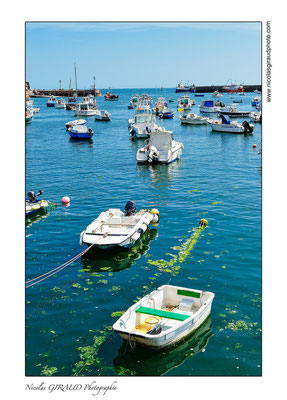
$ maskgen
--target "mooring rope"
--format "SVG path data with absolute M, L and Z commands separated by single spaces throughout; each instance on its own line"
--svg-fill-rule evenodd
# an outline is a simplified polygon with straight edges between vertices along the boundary
M 74 257 L 70 260 L 55 268 L 33 279 L 29 280 L 25 282 L 27 288 L 29 287 L 37 284 L 53 275 L 65 268 L 71 264 L 76 260 L 83 255 L 93 247 L 93 244 L 86 249 Z

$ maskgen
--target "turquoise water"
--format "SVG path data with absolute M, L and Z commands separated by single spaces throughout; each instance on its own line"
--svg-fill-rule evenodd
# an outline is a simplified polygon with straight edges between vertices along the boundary
M 71 111 L 46 107 L 46 99 L 35 99 L 35 106 L 40 106 L 40 112 L 26 128 L 26 190 L 44 190 L 42 197 L 59 205 L 45 214 L 26 222 L 26 281 L 35 278 L 62 264 L 83 251 L 79 244 L 79 233 L 106 208 L 123 208 L 129 199 L 135 199 L 138 209 L 155 207 L 160 211 L 160 224 L 146 233 L 142 241 L 129 251 L 113 253 L 88 253 L 54 276 L 26 289 L 26 376 L 59 375 L 65 376 L 80 375 L 261 375 L 261 156 L 257 153 L 261 146 L 261 124 L 256 124 L 253 136 L 215 133 L 207 126 L 181 126 L 176 107 L 178 95 L 171 89 L 162 92 L 158 89 L 132 90 L 115 90 L 120 97 L 118 102 L 105 102 L 103 98 L 97 98 L 98 106 L 112 114 L 110 123 L 95 121 L 93 117 L 87 118 L 87 125 L 95 131 L 91 142 L 72 142 L 63 124 L 75 118 Z M 137 347 L 132 351 L 111 328 L 119 312 L 127 309 L 138 298 L 165 283 L 215 292 L 211 316 L 198 331 L 182 344 L 164 352 L 151 352 Z M 174 97 L 176 102 L 168 104 L 175 112 L 175 120 L 164 120 L 164 126 L 174 132 L 174 138 L 184 144 L 182 159 L 170 165 L 138 166 L 135 158 L 137 149 L 143 142 L 131 142 L 128 132 L 128 121 L 135 113 L 127 108 L 130 97 L 135 93 L 149 93 L 155 101 L 158 96 Z M 155 261 L 162 259 L 169 261 L 181 251 L 183 244 L 194 235 L 201 217 L 208 220 L 208 226 L 197 238 L 192 249 L 185 253 L 179 269 L 173 267 L 163 270 Z M 249 110 L 254 93 L 242 95 L 243 102 L 237 108 Z M 66 195 L 72 200 L 69 208 L 61 206 L 61 198 Z M 194 97 L 197 103 L 192 112 L 198 113 L 198 106 L 205 97 Z M 233 96 L 227 94 L 221 100 L 230 104 Z

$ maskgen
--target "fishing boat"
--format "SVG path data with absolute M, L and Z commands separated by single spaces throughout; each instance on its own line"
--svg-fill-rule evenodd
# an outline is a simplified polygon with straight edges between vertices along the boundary
M 195 92 L 196 89 L 194 85 L 187 85 L 189 84 L 184 85 L 180 82 L 177 86 L 175 91 L 176 93 L 181 92 Z
M 86 124 L 86 120 L 82 119 L 78 119 L 76 120 L 70 121 L 65 124 L 67 130 L 72 127 L 78 126 L 80 125 L 84 125 Z
M 200 106 L 200 112 L 205 113 L 216 113 L 220 111 L 221 109 L 225 107 L 225 104 L 218 100 L 203 100 Z
M 227 85 L 227 84 L 229 81 L 229 79 L 226 84 L 224 87 L 223 85 L 223 92 L 232 93 L 243 93 L 244 89 L 242 85 L 232 84 L 232 81 L 230 85 Z
M 150 135 L 148 140 L 146 146 L 137 150 L 136 158 L 138 163 L 161 163 L 168 164 L 173 162 L 180 158 L 182 153 L 183 145 L 181 142 L 177 142 L 173 140 L 172 131 L 168 131 L 163 128 L 159 127 L 148 134 Z
M 160 127 L 155 123 L 155 117 L 152 113 L 151 109 L 148 105 L 144 106 L 142 105 L 140 106 L 139 106 L 136 112 L 134 119 L 129 120 L 130 126 L 129 124 L 129 129 L 130 135 L 134 138 L 140 139 L 143 138 L 148 138 L 151 131 L 156 129 Z
M 233 106 L 230 106 L 222 108 L 221 107 L 220 114 L 224 115 L 228 115 L 230 117 L 249 117 L 250 115 L 250 111 L 248 111 L 238 110 L 237 107 Z
M 128 109 L 132 109 L 136 108 L 139 102 L 140 98 L 140 96 L 136 94 L 135 94 L 131 97 L 130 102 L 128 108 Z
M 96 109 L 96 102 L 95 95 L 94 97 L 91 93 L 90 95 L 82 97 L 82 99 L 81 103 L 88 104 L 89 107 Z
M 106 94 L 105 97 L 106 102 L 107 101 L 117 101 L 119 98 L 119 96 L 114 94 L 114 93 L 111 92 L 110 87 L 109 90 Z
M 78 103 L 73 110 L 75 115 L 78 116 L 87 116 L 85 117 L 91 116 L 95 116 L 97 112 L 97 111 L 92 104 L 91 106 L 89 103 Z
M 186 124 L 197 125 L 207 124 L 207 117 L 198 116 L 198 115 L 191 113 L 187 114 L 184 114 L 179 116 L 180 119 L 182 124 Z
M 143 93 L 142 96 L 141 96 L 139 101 L 141 102 L 145 102 L 146 103 L 150 106 L 152 105 L 153 100 L 151 96 L 145 93 Z
M 49 107 L 55 107 L 57 101 L 56 97 L 52 95 L 48 100 L 46 104 L 48 108 Z
M 216 120 L 208 119 L 207 122 L 211 127 L 213 131 L 219 132 L 234 133 L 252 133 L 254 129 L 254 125 L 250 124 L 246 121 L 242 122 L 244 123 L 239 123 L 235 121 L 231 122 L 229 116 L 221 115 L 221 120 Z
M 72 139 L 91 139 L 93 135 L 93 130 L 85 125 L 81 124 L 83 125 L 75 125 L 71 127 L 68 128 L 68 131 Z
M 56 102 L 55 107 L 58 108 L 65 109 L 66 107 L 66 103 L 65 99 L 61 98 L 59 99 L 57 99 Z
M 164 119 L 170 119 L 174 118 L 174 111 L 170 110 L 171 109 L 164 108 L 159 114 L 159 118 Z
M 108 112 L 104 110 L 97 110 L 96 109 L 95 120 L 100 121 L 110 121 L 110 116 L 112 115 Z
M 167 108 L 168 103 L 167 105 L 166 98 L 164 97 L 160 97 L 156 99 L 155 105 L 154 110 L 153 110 L 156 115 L 158 115 L 166 108 Z
M 39 212 L 44 211 L 46 210 L 49 205 L 49 202 L 45 200 L 39 200 L 37 197 L 41 195 L 44 192 L 40 190 L 36 195 L 34 191 L 30 191 L 27 193 L 27 197 L 28 197 L 25 201 L 25 216 L 26 218 L 31 216 Z
M 214 297 L 214 293 L 206 291 L 170 285 L 163 285 L 142 298 L 128 309 L 116 322 L 113 326 L 113 330 L 119 334 L 123 340 L 128 341 L 131 346 L 137 344 L 153 349 L 161 349 L 172 346 L 183 340 L 202 325 L 211 313 L 212 302 Z
M 144 209 L 136 212 L 135 202 L 131 200 L 126 203 L 124 212 L 119 209 L 109 209 L 103 212 L 94 220 L 87 227 L 80 235 L 80 245 L 93 245 L 104 250 L 114 248 L 131 248 L 143 234 L 151 223 L 156 223 L 159 221 L 158 210 L 148 210 Z
M 187 112 L 191 111 L 192 107 L 195 103 L 194 100 L 192 101 L 189 96 L 190 95 L 184 95 L 179 98 L 177 108 L 178 106 L 178 111 L 182 111 Z

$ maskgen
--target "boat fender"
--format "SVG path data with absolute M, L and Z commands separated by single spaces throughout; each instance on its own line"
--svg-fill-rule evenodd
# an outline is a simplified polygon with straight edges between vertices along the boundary
M 205 219 L 201 219 L 199 224 L 201 228 L 202 227 L 206 227 L 208 225 L 208 221 Z
M 80 235 L 80 239 L 79 242 L 80 246 L 84 246 L 83 239 L 83 238 L 85 231 L 82 231 Z
M 159 219 L 159 216 L 155 214 L 153 214 L 152 217 L 151 223 L 154 224 L 158 223 Z

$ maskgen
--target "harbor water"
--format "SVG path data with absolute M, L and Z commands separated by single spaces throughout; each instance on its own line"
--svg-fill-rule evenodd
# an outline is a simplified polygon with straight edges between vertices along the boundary
M 34 99 L 34 105 L 41 110 L 26 127 L 26 191 L 43 189 L 42 198 L 56 204 L 43 215 L 26 220 L 26 281 L 36 278 L 71 259 L 83 250 L 79 243 L 79 237 L 82 230 L 103 211 L 109 208 L 123 208 L 128 200 L 135 199 L 137 209 L 156 208 L 160 211 L 160 222 L 145 233 L 144 237 L 132 249 L 120 252 L 89 252 L 56 274 L 26 289 L 26 376 L 93 376 L 128 375 L 159 376 L 163 375 L 186 376 L 261 376 L 261 153 L 261 124 L 256 123 L 253 135 L 220 133 L 212 132 L 209 126 L 181 125 L 176 105 L 181 94 L 172 89 L 115 89 L 120 101 L 105 101 L 103 97 L 97 97 L 97 107 L 111 113 L 111 122 L 94 121 L 94 117 L 87 117 L 87 126 L 93 128 L 94 136 L 90 141 L 73 141 L 65 128 L 65 123 L 76 118 L 72 111 L 46 107 L 46 99 Z M 199 330 L 177 346 L 163 351 L 150 351 L 137 347 L 133 349 L 110 329 L 119 316 L 138 299 L 161 285 L 166 283 L 189 288 L 207 290 L 215 293 L 210 317 Z M 168 165 L 136 165 L 136 150 L 144 145 L 144 140 L 132 141 L 129 136 L 128 119 L 134 116 L 134 110 L 128 109 L 129 99 L 135 93 L 147 93 L 153 97 L 153 107 L 157 97 L 175 98 L 175 102 L 168 105 L 175 113 L 174 119 L 157 122 L 173 132 L 174 139 L 184 144 L 181 160 Z M 237 109 L 256 111 L 250 105 L 255 93 L 247 93 L 243 96 L 226 94 L 219 99 L 229 105 L 235 99 L 243 99 Z M 192 111 L 200 116 L 198 107 L 203 99 L 213 98 L 205 94 L 203 98 L 190 95 L 197 102 Z M 197 235 L 196 230 L 202 217 L 208 221 L 208 227 Z M 70 196 L 70 207 L 62 207 L 62 196 Z M 180 254 L 182 260 L 175 265 L 172 260 Z

